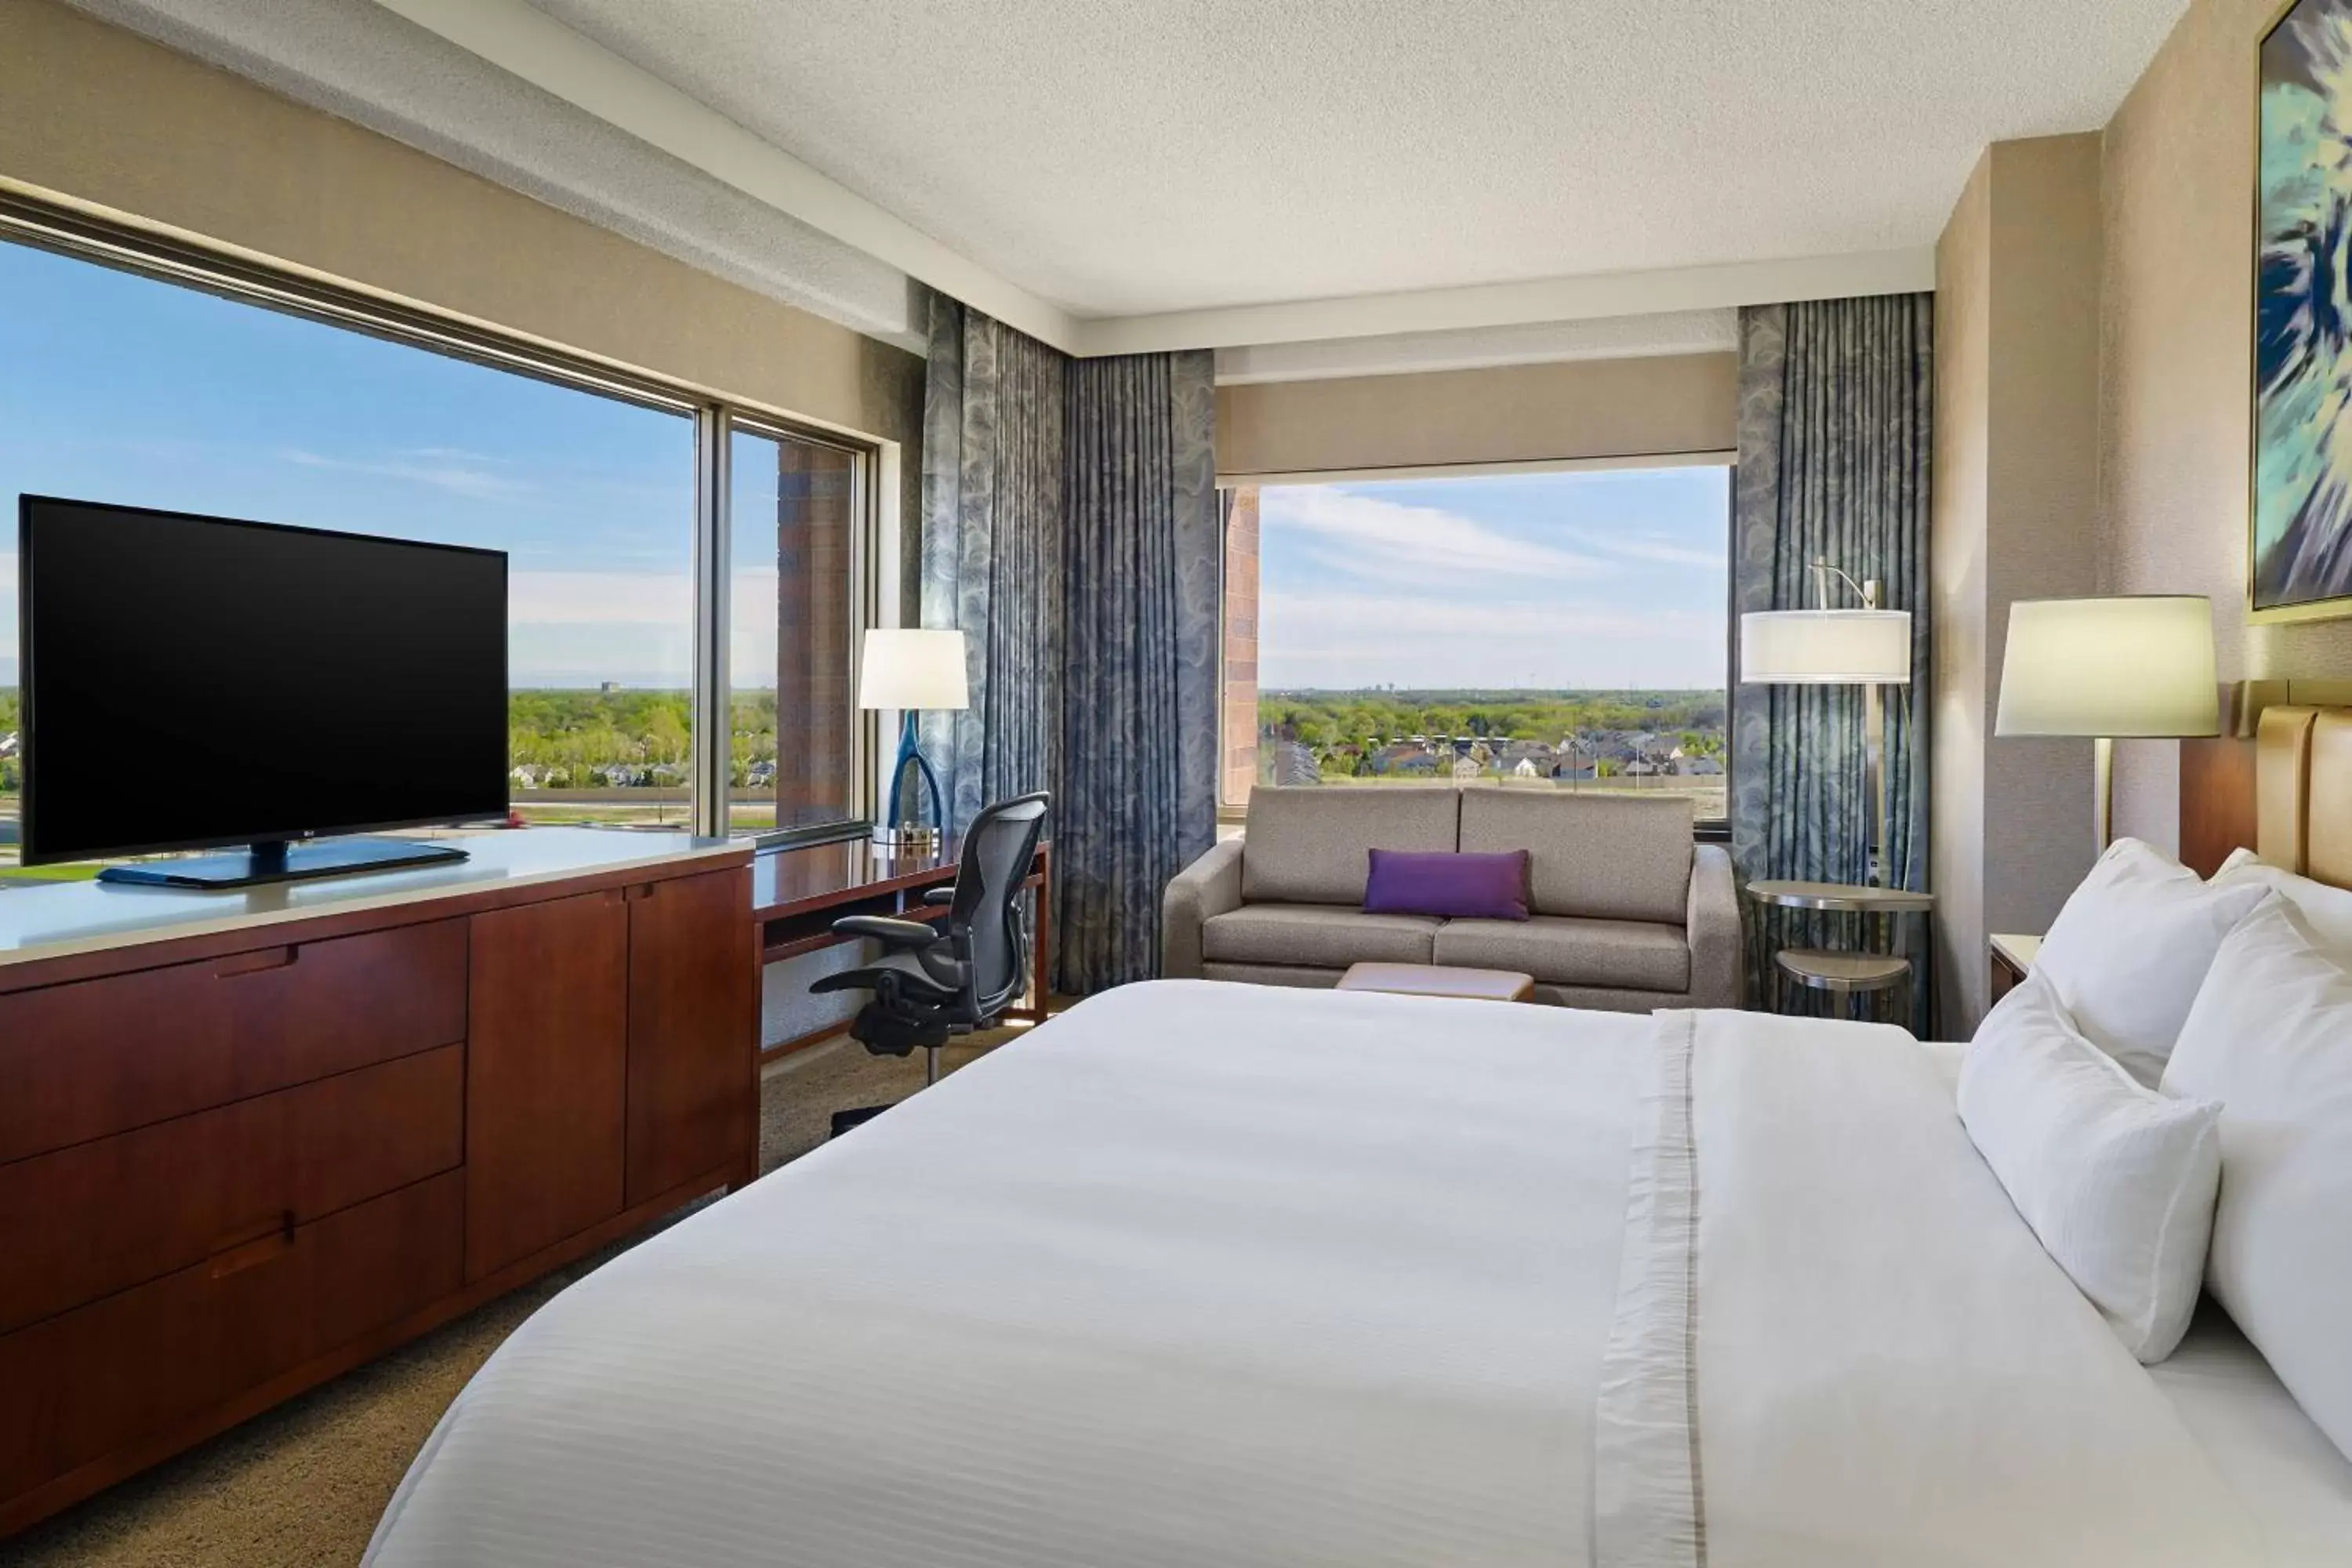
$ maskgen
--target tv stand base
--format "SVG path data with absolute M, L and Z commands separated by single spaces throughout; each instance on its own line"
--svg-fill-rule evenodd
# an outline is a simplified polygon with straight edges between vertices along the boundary
M 248 849 L 201 857 L 105 868 L 97 878 L 104 882 L 209 889 L 229 889 L 278 882 L 399 869 L 468 859 L 466 849 L 426 841 L 357 837 L 298 843 L 277 841 L 257 843 Z

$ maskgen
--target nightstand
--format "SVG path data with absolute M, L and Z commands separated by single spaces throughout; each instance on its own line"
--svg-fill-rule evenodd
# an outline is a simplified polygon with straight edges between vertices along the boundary
M 2020 934 L 1993 934 L 1989 939 L 1990 971 L 1990 1000 L 1996 1004 L 2013 987 L 2023 981 L 2038 954 L 2042 940 L 2040 935 Z

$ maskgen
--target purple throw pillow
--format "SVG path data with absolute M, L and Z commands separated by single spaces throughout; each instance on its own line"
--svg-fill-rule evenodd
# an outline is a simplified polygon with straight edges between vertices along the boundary
M 1524 921 L 1528 919 L 1528 852 L 1524 849 L 1490 853 L 1409 852 L 1370 849 L 1370 872 L 1362 908 L 1368 912 Z

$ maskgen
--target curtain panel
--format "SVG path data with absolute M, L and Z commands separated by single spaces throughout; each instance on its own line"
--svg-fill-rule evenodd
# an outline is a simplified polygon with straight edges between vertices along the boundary
M 965 632 L 971 707 L 962 713 L 927 712 L 921 720 L 924 752 L 940 770 L 949 824 L 958 832 L 988 803 L 1043 789 L 1060 793 L 1063 624 L 1065 356 L 1034 339 L 937 293 L 930 294 L 922 474 L 921 626 Z
M 925 748 L 942 768 L 950 825 L 960 830 L 987 802 L 1040 788 L 1054 792 L 1055 987 L 1078 995 L 1154 975 L 1158 964 L 1160 900 L 1167 880 L 1214 841 L 1221 533 L 1214 476 L 1212 355 L 1204 352 L 1076 360 L 937 294 L 930 300 L 923 481 L 922 624 L 966 632 L 972 707 L 963 714 L 925 716 Z
M 1933 296 L 1925 293 L 1744 308 L 1739 320 L 1738 458 L 1734 502 L 1734 606 L 1737 613 L 1813 606 L 1811 563 L 1823 559 L 1859 580 L 1879 582 L 1881 606 L 1911 612 L 1911 684 L 1884 688 L 1888 885 L 1923 889 L 1927 871 L 1931 628 L 1928 588 L 1932 385 Z M 1864 694 L 1861 687 L 1745 685 L 1733 673 L 1733 855 L 1743 879 L 1788 879 L 1857 883 L 1868 881 L 1874 807 L 1864 784 Z M 1901 938 L 1915 949 L 1915 1013 L 1923 1028 L 1929 1015 L 1927 952 L 1913 919 Z M 1840 587 L 1831 600 L 1835 608 L 1856 603 Z

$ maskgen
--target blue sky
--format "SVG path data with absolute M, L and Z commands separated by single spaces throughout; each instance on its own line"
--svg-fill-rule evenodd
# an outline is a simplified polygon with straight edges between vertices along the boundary
M 686 685 L 690 673 L 691 423 L 684 418 L 15 245 L 0 243 L 0 501 L 26 491 L 504 548 L 512 557 L 513 677 L 517 685 Z M 1720 687 L 1724 672 L 1727 469 L 1689 467 L 1265 489 L 1262 500 L 1261 683 L 1283 686 Z M 735 684 L 750 687 L 774 669 L 773 478 L 746 453 L 737 467 Z M 0 521 L 0 684 L 13 683 L 16 617 L 13 506 Z
M 504 548 L 512 557 L 513 677 L 518 685 L 686 685 L 690 667 L 691 422 L 685 417 L 522 377 L 18 246 L 0 243 L 0 684 L 15 679 L 15 496 L 26 491 Z M 738 640 L 738 685 L 773 668 L 773 629 L 755 616 Z M 774 574 L 753 569 L 737 586 L 752 603 L 772 603 Z M 764 541 L 772 563 L 772 480 Z
M 1726 670 L 1729 468 L 1709 465 L 1265 488 L 1261 493 L 1260 687 L 1265 688 L 1722 688 Z

